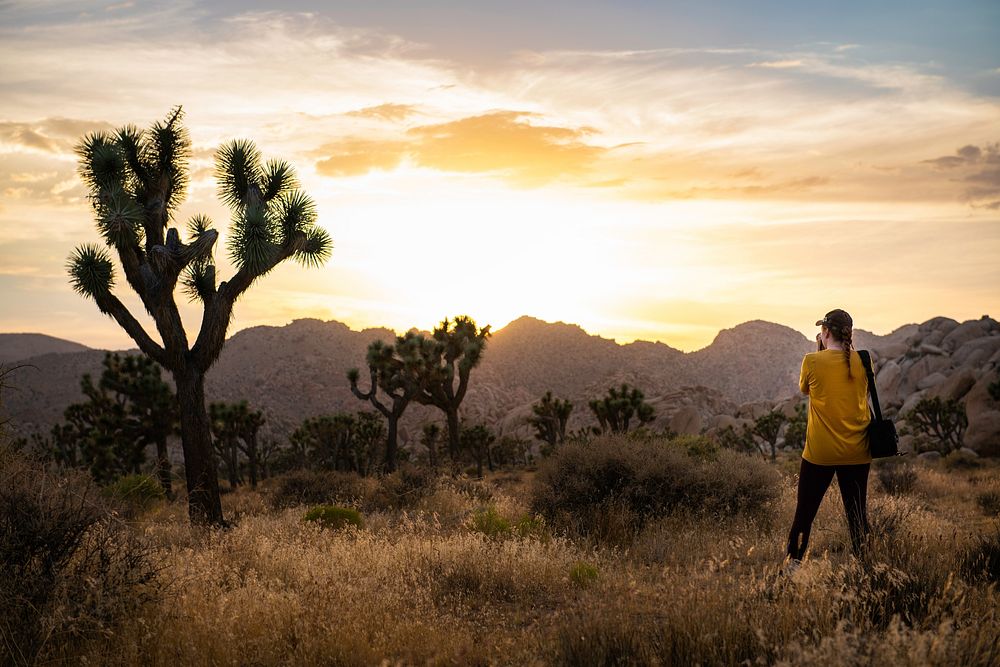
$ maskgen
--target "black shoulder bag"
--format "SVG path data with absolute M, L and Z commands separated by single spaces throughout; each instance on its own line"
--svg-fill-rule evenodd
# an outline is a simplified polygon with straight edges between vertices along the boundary
M 873 415 L 867 430 L 870 454 L 874 458 L 886 457 L 899 455 L 898 448 L 898 435 L 894 423 L 890 420 L 882 418 L 871 360 L 869 352 L 865 350 L 859 350 L 858 353 L 865 369 L 868 381 L 868 388 L 872 401 Z

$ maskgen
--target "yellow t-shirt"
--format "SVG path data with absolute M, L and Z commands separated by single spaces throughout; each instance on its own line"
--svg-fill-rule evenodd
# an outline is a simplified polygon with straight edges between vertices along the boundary
M 809 395 L 807 431 L 803 459 L 818 465 L 845 465 L 871 463 L 869 452 L 866 430 L 871 419 L 867 400 L 868 384 L 863 364 L 857 352 L 851 351 L 851 372 L 853 377 L 849 380 L 843 350 L 825 350 L 805 355 L 802 364 L 800 378 L 800 390 Z

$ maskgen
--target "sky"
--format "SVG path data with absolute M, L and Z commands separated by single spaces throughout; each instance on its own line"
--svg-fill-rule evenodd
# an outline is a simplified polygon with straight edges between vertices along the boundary
M 40 332 L 107 349 L 133 346 L 116 324 L 70 288 L 64 263 L 75 246 L 98 239 L 73 148 L 86 133 L 134 124 L 146 128 L 180 104 L 192 139 L 191 182 L 173 223 L 182 229 L 193 214 L 209 214 L 222 235 L 216 251 L 221 279 L 232 273 L 224 245 L 230 214 L 215 193 L 213 150 L 231 138 L 252 138 L 265 157 L 289 160 L 335 242 L 331 260 L 318 270 L 285 263 L 254 286 L 238 304 L 230 331 L 307 317 L 343 321 L 352 327 L 429 328 L 445 317 L 464 313 L 496 329 L 521 315 L 577 323 L 589 332 L 620 341 L 658 340 L 686 351 L 708 346 L 718 331 L 755 318 L 786 324 L 812 337 L 815 321 L 832 308 L 847 308 L 860 328 L 879 333 L 941 315 L 961 320 L 1000 314 L 1000 2 L 593 2 L 262 2 L 0 1 L 0 332 Z M 200 308 L 178 296 L 189 333 L 200 326 Z M 117 292 L 142 320 L 140 303 L 120 286 Z

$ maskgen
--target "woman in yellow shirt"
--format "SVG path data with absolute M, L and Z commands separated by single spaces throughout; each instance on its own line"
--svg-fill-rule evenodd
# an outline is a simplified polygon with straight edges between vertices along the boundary
M 864 367 L 857 352 L 852 350 L 853 320 L 845 311 L 836 308 L 815 324 L 822 328 L 817 337 L 819 351 L 808 354 L 803 359 L 800 377 L 800 390 L 809 396 L 809 405 L 805 448 L 802 457 L 797 495 L 797 505 L 789 537 L 787 552 L 791 571 L 797 568 L 806 551 L 811 527 L 825 493 L 836 474 L 845 510 L 854 553 L 860 557 L 869 528 L 867 514 L 867 484 L 871 460 L 866 433 L 870 419 L 867 379 Z

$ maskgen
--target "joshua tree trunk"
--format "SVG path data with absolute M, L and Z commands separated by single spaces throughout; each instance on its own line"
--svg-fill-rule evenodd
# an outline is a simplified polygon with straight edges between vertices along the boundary
M 432 469 L 437 470 L 438 465 L 437 456 L 437 446 L 436 439 L 432 439 L 427 442 L 428 452 L 428 458 Z
M 209 419 L 205 406 L 203 373 L 189 371 L 174 374 L 180 415 L 182 444 L 185 462 L 185 470 L 189 499 L 189 515 L 194 524 L 224 525 L 219 489 L 216 462 L 212 445 Z
M 385 457 L 385 470 L 390 473 L 396 470 L 397 461 L 398 439 L 398 425 L 399 415 L 394 412 L 388 416 L 387 435 L 387 441 Z
M 449 443 L 448 442 L 449 451 L 449 455 L 454 465 L 458 462 L 460 447 L 460 429 L 458 412 L 457 408 L 453 408 L 446 411 L 447 419 Z

